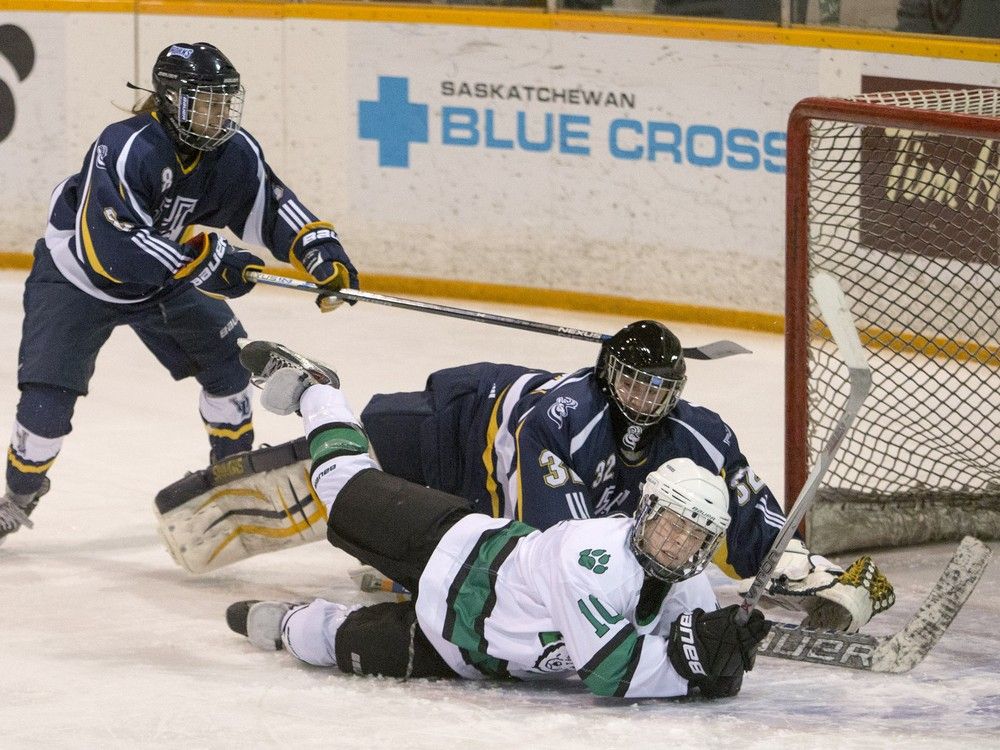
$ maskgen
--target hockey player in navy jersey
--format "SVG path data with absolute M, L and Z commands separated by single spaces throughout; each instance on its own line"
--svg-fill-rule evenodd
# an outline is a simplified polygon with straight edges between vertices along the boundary
M 459 676 L 471 679 L 563 679 L 575 675 L 596 695 L 632 698 L 680 696 L 695 693 L 712 698 L 736 695 L 770 626 L 758 610 L 740 624 L 737 604 L 721 609 L 703 571 L 729 524 L 727 488 L 718 474 L 683 458 L 670 460 L 645 477 L 635 518 L 620 516 L 559 523 L 543 532 L 520 522 L 474 513 L 466 500 L 382 473 L 369 455 L 366 437 L 346 402 L 334 371 L 271 342 L 250 342 L 240 356 L 263 389 L 261 404 L 277 413 L 301 412 L 313 462 L 310 476 L 317 495 L 328 508 L 330 542 L 404 584 L 415 596 L 409 601 L 353 608 L 319 598 L 307 604 L 259 601 L 236 602 L 227 609 L 227 624 L 262 649 L 285 648 L 300 660 L 318 666 L 336 666 L 343 672 L 398 677 Z
M 626 326 L 603 344 L 596 365 L 563 375 L 515 365 L 481 363 L 432 372 L 423 392 L 375 395 L 360 415 L 382 468 L 389 473 L 472 500 L 477 512 L 521 521 L 543 530 L 562 520 L 634 513 L 648 472 L 672 458 L 684 457 L 726 478 L 732 522 L 714 561 L 731 576 L 745 579 L 754 576 L 784 521 L 784 513 L 765 482 L 756 474 L 741 451 L 736 435 L 717 413 L 680 398 L 687 378 L 681 342 L 659 322 L 644 320 Z M 772 602 L 807 612 L 804 624 L 855 631 L 894 602 L 891 585 L 866 556 L 846 571 L 808 549 L 796 538 L 777 567 L 770 591 Z
M 0 500 L 0 540 L 30 521 L 28 517 L 50 485 L 46 475 L 69 431 L 76 398 L 86 395 L 98 352 L 116 326 L 128 325 L 176 380 L 194 376 L 202 387 L 199 410 L 209 435 L 211 461 L 252 447 L 251 397 L 247 371 L 239 364 L 237 340 L 247 334 L 225 299 L 246 294 L 253 285 L 243 274 L 264 262 L 251 252 L 232 245 L 215 232 L 189 237 L 193 225 L 229 230 L 246 243 L 267 248 L 275 258 L 306 271 L 317 283 L 335 288 L 357 285 L 357 275 L 331 224 L 319 220 L 269 168 L 259 144 L 240 125 L 244 91 L 238 71 L 218 48 L 202 42 L 173 44 L 159 53 L 152 70 L 153 92 L 131 118 L 109 125 L 88 149 L 80 172 L 64 180 L 53 192 L 47 229 L 35 246 L 34 261 L 24 292 L 25 315 L 19 356 L 18 383 L 21 392 L 6 468 L 6 493 Z

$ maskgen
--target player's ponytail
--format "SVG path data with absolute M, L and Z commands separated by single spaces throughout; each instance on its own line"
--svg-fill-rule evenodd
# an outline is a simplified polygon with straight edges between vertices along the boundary
M 140 114 L 149 113 L 157 109 L 155 95 L 150 94 L 147 98 L 134 106 L 131 111 L 134 114 Z

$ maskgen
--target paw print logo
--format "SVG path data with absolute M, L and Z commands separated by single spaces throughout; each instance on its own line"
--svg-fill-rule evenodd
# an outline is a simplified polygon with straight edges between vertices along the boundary
M 0 56 L 8 62 L 20 81 L 24 81 L 34 67 L 35 54 L 32 42 L 27 33 L 19 27 L 11 24 L 1 24 L 0 29 Z M 13 130 L 15 119 L 15 105 L 13 93 L 8 83 L 0 78 L 0 142 L 6 139 Z
M 607 571 L 607 566 L 610 561 L 610 554 L 603 549 L 586 549 L 580 552 L 578 563 L 582 566 L 590 570 L 599 575 Z

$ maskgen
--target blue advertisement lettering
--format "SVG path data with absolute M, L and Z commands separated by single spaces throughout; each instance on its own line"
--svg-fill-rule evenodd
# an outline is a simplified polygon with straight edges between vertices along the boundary
M 611 155 L 615 158 L 629 160 L 640 160 L 643 155 L 643 148 L 640 144 L 643 132 L 641 122 L 629 119 L 616 119 L 611 122 L 609 129 L 609 147 Z
M 478 112 L 472 108 L 456 107 L 442 107 L 442 145 L 475 146 L 479 144 L 478 119 Z
M 745 127 L 724 128 L 712 123 L 683 124 L 675 122 L 641 119 L 631 116 L 606 119 L 590 114 L 538 111 L 550 102 L 593 106 L 596 113 L 608 109 L 635 109 L 635 96 L 624 92 L 599 92 L 515 84 L 442 82 L 439 91 L 442 96 L 459 98 L 516 101 L 528 109 L 509 110 L 478 106 L 440 106 L 440 145 L 542 153 L 550 153 L 637 162 L 646 161 L 666 165 L 686 165 L 709 169 L 727 169 L 742 172 L 763 171 L 774 174 L 785 173 L 786 135 L 783 131 L 761 131 Z M 429 144 L 430 105 L 411 101 L 408 77 L 378 76 L 378 99 L 359 101 L 359 138 L 378 141 L 378 162 L 381 167 L 409 167 L 411 144 Z M 603 129 L 607 121 L 607 153 L 595 148 L 591 136 L 593 128 Z

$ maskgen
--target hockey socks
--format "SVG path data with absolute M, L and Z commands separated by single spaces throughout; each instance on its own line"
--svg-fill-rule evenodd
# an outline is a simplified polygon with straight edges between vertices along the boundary
M 300 406 L 312 461 L 311 477 L 315 491 L 329 510 L 346 483 L 359 472 L 378 467 L 368 452 L 368 440 L 340 390 L 328 385 L 313 385 L 302 394 Z
M 199 403 L 199 411 L 209 437 L 211 449 L 210 461 L 214 462 L 239 452 L 252 450 L 254 435 L 252 421 L 252 403 L 251 398 L 252 386 L 247 385 L 244 389 L 234 394 L 223 396 L 214 396 L 202 390 Z

